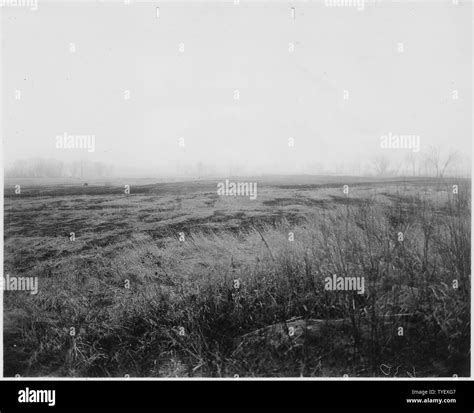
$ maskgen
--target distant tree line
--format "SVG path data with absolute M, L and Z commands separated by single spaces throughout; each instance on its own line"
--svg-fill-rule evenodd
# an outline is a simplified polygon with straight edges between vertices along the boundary
M 408 151 L 396 153 L 393 149 L 389 154 L 382 151 L 370 158 L 363 159 L 347 162 L 341 161 L 330 164 L 324 164 L 316 162 L 309 163 L 306 168 L 308 172 L 320 175 L 345 175 L 368 176 L 384 177 L 399 176 L 418 176 L 433 177 L 440 179 L 449 176 L 454 177 L 469 176 L 471 160 L 468 156 L 452 149 L 442 151 L 440 147 L 431 146 L 422 152 L 415 152 Z
M 372 161 L 373 171 L 377 176 L 395 176 L 399 175 L 412 176 L 432 176 L 441 179 L 447 176 L 458 176 L 465 175 L 470 172 L 463 163 L 463 156 L 458 152 L 452 149 L 448 151 L 444 151 L 439 147 L 430 146 L 425 152 L 419 153 L 408 152 L 404 158 L 400 160 L 393 160 L 386 156 L 380 155 L 376 156 Z
M 83 161 L 62 162 L 54 159 L 34 158 L 15 161 L 12 166 L 5 169 L 5 177 L 10 178 L 100 178 L 109 177 L 113 172 L 113 166 L 101 162 Z
M 393 150 L 388 153 L 380 152 L 371 158 L 334 162 L 319 162 L 315 160 L 310 162 L 298 164 L 289 164 L 295 166 L 284 173 L 303 173 L 321 175 L 345 175 L 386 177 L 395 176 L 423 176 L 441 179 L 448 176 L 470 176 L 471 170 L 471 161 L 468 155 L 460 153 L 452 149 L 445 151 L 438 147 L 429 147 L 424 152 L 397 152 Z M 169 175 L 187 176 L 200 179 L 207 176 L 224 175 L 245 175 L 254 171 L 236 161 L 224 167 L 200 162 L 177 162 L 173 165 L 162 166 L 153 170 L 138 167 L 130 169 L 120 166 L 115 167 L 109 164 L 84 160 L 80 161 L 64 162 L 53 159 L 33 158 L 15 161 L 12 166 L 5 168 L 5 178 L 62 178 L 93 179 L 108 178 L 114 176 L 117 172 L 123 174 L 164 176 Z M 280 173 L 279 166 L 269 168 L 274 173 Z M 265 167 L 257 168 L 259 174 L 265 171 Z

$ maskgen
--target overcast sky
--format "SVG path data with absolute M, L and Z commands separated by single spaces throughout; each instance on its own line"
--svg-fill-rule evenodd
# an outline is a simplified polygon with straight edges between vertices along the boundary
M 231 1 L 122 2 L 52 2 L 39 0 L 37 10 L 26 7 L 2 7 L 2 103 L 4 154 L 7 165 L 18 158 L 49 157 L 61 160 L 87 159 L 131 166 L 168 168 L 172 173 L 175 163 L 236 164 L 258 172 L 284 172 L 309 162 L 334 163 L 368 159 L 382 153 L 397 157 L 400 151 L 380 149 L 380 137 L 389 133 L 420 135 L 421 150 L 431 145 L 451 146 L 466 154 L 471 154 L 472 118 L 472 5 L 465 0 L 454 6 L 452 1 L 366 2 L 363 10 L 353 7 L 327 7 L 323 1 L 241 1 L 238 6 Z M 95 135 L 95 151 L 56 149 L 56 135 Z M 294 148 L 287 145 L 290 137 L 294 139 Z M 15 99 L 16 90 L 21 91 L 21 99 Z M 239 100 L 234 99 L 234 91 L 239 90 Z M 453 99 L 453 90 L 458 90 L 458 99 Z M 184 148 L 179 146 L 179 138 L 184 139 Z M 295 7 L 295 19 L 291 14 L 290 7 Z M 289 51 L 290 43 L 294 43 L 294 52 Z M 131 99 L 124 99 L 127 89 Z

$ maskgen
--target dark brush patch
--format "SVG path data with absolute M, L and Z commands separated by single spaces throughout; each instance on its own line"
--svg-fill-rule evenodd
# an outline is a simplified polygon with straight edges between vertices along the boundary
M 329 200 L 319 200 L 309 198 L 301 197 L 296 197 L 294 198 L 276 198 L 272 200 L 263 201 L 263 205 L 272 207 L 276 206 L 281 207 L 303 205 L 301 206 L 317 207 L 325 209 L 329 207 Z

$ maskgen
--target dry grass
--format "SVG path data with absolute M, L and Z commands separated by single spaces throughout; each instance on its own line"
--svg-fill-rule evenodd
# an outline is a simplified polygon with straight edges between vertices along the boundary
M 40 293 L 36 296 L 18 292 L 5 293 L 5 375 L 48 376 L 235 376 L 397 376 L 469 376 L 470 264 L 470 182 L 462 181 L 458 195 L 453 195 L 450 185 L 414 181 L 356 183 L 347 197 L 342 194 L 342 183 L 295 185 L 261 185 L 258 200 L 218 198 L 211 183 L 160 185 L 143 188 L 127 198 L 109 188 L 102 194 L 92 186 L 90 195 L 73 191 L 60 195 L 46 195 L 36 188 L 20 198 L 7 193 L 5 209 L 5 271 L 13 275 L 40 276 Z M 286 344 L 277 349 L 259 345 L 236 354 L 237 339 L 248 332 L 296 317 L 307 319 L 350 319 L 350 323 L 342 329 L 329 329 L 321 340 Z M 324 291 L 324 278 L 333 274 L 365 277 L 366 293 Z M 387 315 L 410 314 L 411 325 L 406 325 L 396 317 L 387 325 Z M 361 335 L 362 324 L 371 326 L 369 337 Z M 76 242 L 69 241 L 68 234 L 76 231 Z

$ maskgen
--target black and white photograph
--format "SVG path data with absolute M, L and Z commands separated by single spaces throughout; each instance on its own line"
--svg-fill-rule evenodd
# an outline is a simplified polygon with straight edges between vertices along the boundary
M 2 372 L 4 378 L 189 379 L 374 379 L 471 378 L 471 231 L 472 107 L 472 1 L 459 0 L 0 0 L 3 261 L 0 293 Z M 26 390 L 18 402 L 36 401 Z

